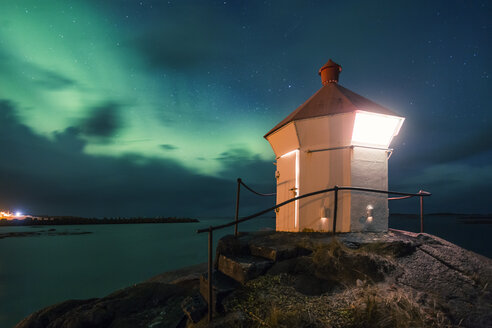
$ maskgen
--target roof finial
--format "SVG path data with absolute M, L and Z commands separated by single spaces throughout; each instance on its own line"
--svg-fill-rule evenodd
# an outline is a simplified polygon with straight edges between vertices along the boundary
M 330 83 L 338 83 L 339 77 L 340 72 L 342 71 L 342 67 L 330 59 L 329 60 L 324 66 L 322 66 L 319 70 L 319 75 L 321 76 L 322 84 L 326 85 Z

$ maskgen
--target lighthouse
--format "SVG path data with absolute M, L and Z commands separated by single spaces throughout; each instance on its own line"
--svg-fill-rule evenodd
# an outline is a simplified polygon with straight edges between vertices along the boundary
M 337 186 L 347 186 L 388 190 L 388 160 L 392 151 L 389 147 L 394 136 L 398 133 L 405 119 L 390 110 L 341 86 L 338 82 L 342 67 L 330 59 L 319 71 L 322 83 L 322 87 L 304 103 L 287 116 L 264 136 L 270 144 L 275 154 L 276 160 L 277 204 L 304 194 Z M 375 231 L 386 231 L 388 227 L 388 200 L 386 194 L 371 193 L 349 190 L 341 190 L 338 196 L 338 211 L 336 223 L 336 232 Z M 334 205 L 334 192 L 329 192 L 293 201 L 277 209 L 276 216 L 276 230 L 296 232 L 307 231 L 333 231 Z

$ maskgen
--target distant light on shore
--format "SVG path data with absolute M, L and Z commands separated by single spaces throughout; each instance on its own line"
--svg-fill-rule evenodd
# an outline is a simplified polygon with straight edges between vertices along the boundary
M 26 217 L 22 212 L 18 211 L 17 211 L 14 213 L 13 213 L 9 211 L 0 211 L 0 219 L 5 219 L 9 220 L 18 219 L 23 219 Z
M 0 218 L 9 218 L 13 216 L 13 214 L 11 212 L 7 211 L 0 211 Z

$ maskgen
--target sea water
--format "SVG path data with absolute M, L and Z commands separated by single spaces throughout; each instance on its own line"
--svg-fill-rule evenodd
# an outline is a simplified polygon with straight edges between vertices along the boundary
M 465 215 L 459 215 L 447 214 L 445 215 L 430 215 L 424 217 L 424 232 L 437 236 L 464 248 L 485 256 L 492 258 L 492 244 L 488 241 L 492 233 L 492 219 L 485 217 L 482 224 L 472 224 L 471 220 L 467 220 Z M 420 232 L 420 219 L 417 215 L 413 216 L 401 215 L 390 215 L 389 222 L 389 227 L 395 229 L 410 231 L 415 232 Z
M 207 233 L 197 234 L 197 229 L 229 222 L 223 219 L 201 219 L 200 223 L 99 225 L 23 227 L 0 227 L 0 234 L 11 232 L 36 231 L 54 229 L 58 232 L 91 232 L 90 234 L 16 237 L 0 239 L 0 327 L 11 327 L 29 314 L 44 307 L 69 299 L 84 299 L 104 296 L 118 289 L 136 284 L 163 272 L 173 270 L 207 261 Z M 426 231 L 439 236 L 464 247 L 492 258 L 492 251 L 486 242 L 492 231 L 492 225 L 474 225 L 460 224 L 455 216 L 426 218 Z M 420 228 L 419 220 L 415 218 L 391 216 L 390 227 L 417 232 Z M 264 229 L 274 229 L 275 223 L 273 219 L 257 219 L 240 224 L 240 231 L 254 231 Z M 221 236 L 233 233 L 233 227 L 214 232 L 214 248 Z
M 199 223 L 141 224 L 14 227 L 0 227 L 0 234 L 12 232 L 32 232 L 53 229 L 58 233 L 69 232 L 92 232 L 88 234 L 16 237 L 8 237 L 0 240 L 0 327 L 12 327 L 27 315 L 46 306 L 70 299 L 84 299 L 104 296 L 118 289 L 136 284 L 161 273 L 200 263 L 207 262 L 208 233 L 196 234 L 197 229 L 229 222 L 223 219 L 201 219 Z M 263 229 L 274 229 L 275 220 L 261 218 L 241 224 L 240 231 L 255 231 Z M 214 248 L 221 236 L 233 233 L 233 227 L 214 232 Z

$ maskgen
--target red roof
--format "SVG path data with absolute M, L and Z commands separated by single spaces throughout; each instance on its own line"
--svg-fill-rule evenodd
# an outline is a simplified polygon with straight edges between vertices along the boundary
M 318 74 L 321 75 L 321 72 L 325 69 L 334 67 L 335 68 L 340 72 L 341 72 L 342 68 L 339 64 L 335 63 L 332 59 L 329 59 L 327 63 L 320 68 Z
M 400 116 L 390 110 L 335 83 L 329 83 L 320 89 L 304 103 L 279 123 L 264 136 L 265 138 L 274 132 L 292 121 L 316 117 L 353 112 L 359 110 L 395 116 Z

